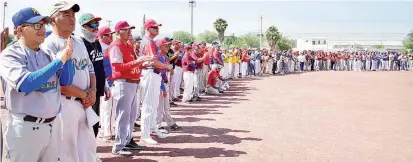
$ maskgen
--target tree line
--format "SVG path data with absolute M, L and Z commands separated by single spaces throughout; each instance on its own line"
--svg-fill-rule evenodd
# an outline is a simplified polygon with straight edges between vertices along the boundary
M 265 35 L 255 34 L 246 34 L 239 36 L 235 36 L 234 34 L 230 35 L 225 35 L 225 32 L 229 24 L 223 18 L 218 18 L 213 24 L 214 31 L 207 30 L 201 33 L 196 36 L 191 36 L 190 32 L 182 31 L 177 31 L 173 32 L 173 38 L 180 41 L 184 43 L 189 43 L 193 41 L 199 41 L 203 40 L 209 43 L 215 42 L 220 42 L 224 47 L 229 48 L 233 47 L 246 48 L 260 48 L 260 36 L 264 45 L 264 43 L 268 44 L 268 47 L 272 49 L 287 50 L 291 49 L 291 41 L 287 37 L 283 37 L 282 35 L 275 26 L 270 26 L 265 33 Z

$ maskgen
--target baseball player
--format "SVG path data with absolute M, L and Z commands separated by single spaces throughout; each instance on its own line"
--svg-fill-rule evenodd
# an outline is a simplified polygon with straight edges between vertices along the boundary
M 200 77 L 202 76 L 202 70 L 204 65 L 203 61 L 210 55 L 208 53 L 203 55 L 203 57 L 200 53 L 201 51 L 200 44 L 193 43 L 193 48 L 194 49 L 191 54 L 191 56 L 195 61 L 197 63 L 197 67 L 195 71 L 195 75 L 196 75 L 194 82 L 194 89 L 193 100 L 200 101 L 201 99 L 199 94 L 201 85 L 202 86 L 204 86 L 206 85 L 200 82 L 203 82 L 204 77 Z
M 90 13 L 86 13 L 81 15 L 79 19 L 79 23 L 82 27 L 81 28 L 81 37 L 85 45 L 90 59 L 93 65 L 96 79 L 96 102 L 92 107 L 96 114 L 100 114 L 100 105 L 102 96 L 106 96 L 106 100 L 110 98 L 111 94 L 108 84 L 106 81 L 106 77 L 103 62 L 103 58 L 104 56 L 100 42 L 96 39 L 98 32 L 99 22 L 101 19 L 100 17 L 96 17 Z M 99 123 L 96 123 L 93 127 L 95 137 L 97 137 L 99 130 Z
M 210 69 L 211 60 L 211 56 L 207 56 L 203 62 L 202 61 L 202 66 L 200 65 L 198 66 L 202 67 L 201 71 L 200 72 L 200 78 L 199 87 L 199 91 L 204 92 L 206 87 L 206 84 L 208 73 Z M 200 41 L 199 44 L 201 49 L 200 51 L 200 55 L 203 56 L 207 54 L 209 55 L 208 49 L 206 47 L 207 42 L 205 41 Z
M 194 59 L 193 59 L 191 55 L 192 47 L 191 45 L 187 45 L 184 47 L 185 53 L 182 60 L 182 65 L 184 72 L 183 76 L 184 84 L 184 92 L 182 100 L 182 102 L 187 102 L 185 103 L 192 102 L 192 95 L 194 87 L 194 80 L 196 76 L 195 73 L 196 67 L 196 63 Z
M 126 21 L 120 21 L 115 25 L 115 29 L 118 39 L 110 44 L 107 50 L 112 69 L 112 77 L 114 81 L 114 94 L 113 96 L 116 103 L 116 111 L 117 111 L 115 139 L 114 144 L 111 152 L 116 155 L 126 156 L 130 156 L 133 154 L 128 150 L 141 150 L 144 148 L 137 145 L 133 139 L 132 134 L 137 115 L 137 100 L 139 96 L 137 97 L 140 80 L 140 71 L 139 66 L 145 61 L 150 61 L 154 58 L 144 57 L 137 57 L 134 50 L 133 45 L 127 42 L 132 38 L 131 30 L 135 28 L 134 26 L 130 26 Z
M 223 85 L 222 82 L 226 80 L 220 76 L 220 71 L 223 67 L 220 65 L 214 65 L 211 72 L 209 73 L 208 80 L 207 88 L 206 93 L 208 94 L 215 95 L 219 95 L 220 93 L 224 93 L 222 86 Z M 219 83 L 217 79 L 221 80 L 220 81 Z
M 151 145 L 159 144 L 154 140 L 150 136 L 151 132 L 160 138 L 166 138 L 166 134 L 162 133 L 156 126 L 156 119 L 157 111 L 159 103 L 161 80 L 163 80 L 159 74 L 155 73 L 154 68 L 161 69 L 166 69 L 171 72 L 173 70 L 171 65 L 161 63 L 155 59 L 151 64 L 147 66 L 142 70 L 141 95 L 142 100 L 141 121 L 141 141 Z M 157 47 L 153 39 L 159 34 L 159 27 L 162 25 L 157 23 L 153 20 L 147 20 L 144 25 L 147 35 L 143 37 L 141 43 L 141 47 L 140 51 L 142 56 L 157 56 L 159 51 L 159 47 Z
M 61 117 L 63 129 L 62 138 L 60 142 L 60 153 L 59 157 L 61 162 L 89 162 L 98 161 L 96 154 L 96 143 L 93 131 L 90 128 L 90 124 L 87 120 L 94 120 L 87 118 L 87 110 L 95 103 L 96 95 L 96 80 L 93 65 L 90 60 L 86 47 L 82 40 L 71 35 L 75 29 L 75 13 L 80 10 L 79 4 L 71 3 L 64 1 L 57 1 L 53 6 L 50 13 L 51 17 L 52 34 L 46 38 L 46 40 L 43 46 L 55 53 L 58 51 L 63 50 L 67 45 L 66 40 L 71 39 L 73 46 L 73 54 L 72 56 L 75 72 L 72 85 L 62 87 L 62 100 Z M 88 112 L 94 113 L 92 110 Z
M 167 74 L 166 70 L 157 70 L 161 75 L 162 76 L 161 89 L 161 95 L 159 98 L 158 115 L 157 113 L 156 119 L 156 123 L 157 127 L 161 129 L 162 121 L 163 121 L 164 119 L 167 124 L 167 126 L 171 128 L 171 130 L 178 130 L 182 128 L 176 124 L 173 120 L 169 110 L 170 109 L 169 98 L 169 83 L 168 81 L 172 78 Z M 170 48 L 171 42 L 165 39 L 161 39 L 156 42 L 160 50 L 159 51 L 158 60 L 163 63 L 167 65 L 168 59 L 167 54 Z
M 5 100 L 9 115 L 5 139 L 6 143 L 7 161 L 16 162 L 54 162 L 58 161 L 58 143 L 59 127 L 56 118 L 60 110 L 61 104 L 60 86 L 64 86 L 72 84 L 73 74 L 73 65 L 70 58 L 72 54 L 72 44 L 70 39 L 64 40 L 68 45 L 57 53 L 53 53 L 49 50 L 40 48 L 40 44 L 44 42 L 45 36 L 45 25 L 51 21 L 49 17 L 41 16 L 37 10 L 33 8 L 23 8 L 13 15 L 12 20 L 16 30 L 16 33 L 20 38 L 18 42 L 7 47 L 0 55 L 0 75 L 4 79 L 2 86 L 5 91 Z M 54 61 L 51 55 L 56 55 Z
M 178 101 L 178 97 L 180 96 L 180 87 L 182 80 L 182 76 L 183 72 L 182 67 L 182 59 L 183 55 L 181 51 L 181 44 L 179 41 L 175 40 L 172 41 L 173 48 L 169 50 L 172 51 L 174 55 L 173 56 L 169 58 L 173 63 L 174 67 L 174 74 L 172 77 L 170 92 L 169 94 L 171 95 L 172 99 L 172 101 Z
M 107 140 L 114 140 L 114 134 L 116 111 L 113 96 L 107 97 L 103 97 L 102 95 L 101 101 L 102 99 L 102 103 L 100 108 L 101 126 L 103 130 L 103 138 Z M 112 43 L 112 39 L 113 33 L 109 27 L 103 27 L 99 29 L 97 36 L 99 39 L 100 44 L 104 53 L 109 46 Z M 108 55 L 104 55 L 106 56 L 103 59 L 103 64 L 106 78 L 109 89 L 111 90 L 111 94 L 113 94 L 113 89 L 112 87 L 113 85 L 112 70 Z

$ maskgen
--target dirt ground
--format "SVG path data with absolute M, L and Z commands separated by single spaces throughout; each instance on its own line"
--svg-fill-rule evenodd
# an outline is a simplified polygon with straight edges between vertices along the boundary
M 182 131 L 170 133 L 168 138 L 159 140 L 160 145 L 154 146 L 147 146 L 144 151 L 136 152 L 134 157 L 117 157 L 110 154 L 111 144 L 99 140 L 98 152 L 103 162 L 110 162 L 159 161 L 163 162 L 202 161 L 214 162 L 223 161 L 263 161 L 267 162 L 302 161 L 344 161 L 348 162 L 361 161 L 386 162 L 390 161 L 403 162 L 413 161 L 413 72 L 312 72 L 308 73 L 279 76 L 271 76 L 248 78 L 231 82 L 231 89 L 221 96 L 205 96 L 204 101 L 191 104 L 181 104 L 171 109 L 172 114 L 178 124 L 184 127 Z M 139 132 L 135 132 L 135 138 L 139 140 Z M 3 109 L 3 120 L 5 113 Z

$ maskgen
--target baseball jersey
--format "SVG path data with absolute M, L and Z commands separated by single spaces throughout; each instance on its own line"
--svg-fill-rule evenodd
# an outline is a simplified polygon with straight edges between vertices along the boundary
M 73 36 L 71 36 L 71 38 L 73 46 L 73 52 L 71 57 L 72 59 L 75 70 L 75 75 L 74 73 L 72 85 L 76 86 L 82 90 L 86 90 L 91 87 L 90 86 L 90 74 L 94 74 L 94 70 L 93 65 L 89 59 L 89 55 L 85 46 L 82 40 Z M 51 53 L 57 54 L 57 52 L 63 50 L 66 46 L 66 39 L 62 37 L 56 35 L 52 33 L 51 35 L 47 37 L 45 41 L 42 45 L 44 48 L 48 49 L 53 52 Z
M 49 78 L 46 83 L 32 92 L 27 94 L 23 92 L 20 92 L 20 88 L 25 79 L 33 72 L 41 69 L 52 62 L 51 51 L 42 49 L 35 51 L 18 42 L 6 48 L 0 55 L 0 74 L 4 80 L 3 87 L 5 96 L 6 106 L 9 111 L 13 113 L 29 115 L 42 118 L 50 118 L 56 116 L 60 110 L 61 103 L 60 102 L 60 83 L 57 74 Z

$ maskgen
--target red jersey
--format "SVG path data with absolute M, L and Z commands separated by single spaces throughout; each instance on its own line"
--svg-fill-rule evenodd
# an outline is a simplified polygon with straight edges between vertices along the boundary
M 216 70 L 212 70 L 209 75 L 208 78 L 208 85 L 215 87 L 215 86 L 217 82 L 217 78 L 221 77 L 220 76 L 219 72 Z

